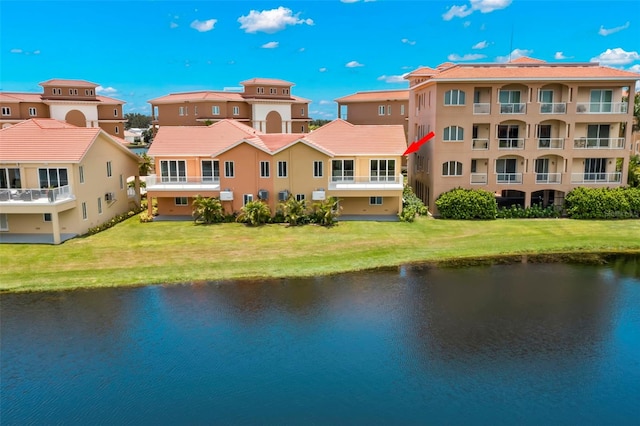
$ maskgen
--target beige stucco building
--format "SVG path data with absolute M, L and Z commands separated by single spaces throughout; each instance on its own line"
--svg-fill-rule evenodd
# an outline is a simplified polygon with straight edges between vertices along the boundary
M 146 186 L 150 207 L 153 199 L 157 200 L 158 214 L 165 216 L 190 216 L 193 210 L 192 203 L 195 196 L 218 197 L 227 213 L 239 212 L 247 202 L 260 199 L 268 204 L 272 212 L 290 195 L 311 204 L 332 197 L 338 198 L 343 215 L 378 216 L 396 216 L 402 208 L 403 177 L 400 171 L 401 156 L 407 146 L 402 125 L 357 126 L 341 120 L 336 120 L 310 133 L 262 133 L 235 120 L 222 120 L 210 126 L 161 126 L 148 154 L 154 158 L 157 174 L 147 177 Z
M 440 194 L 454 188 L 480 188 L 495 193 L 499 205 L 561 205 L 566 193 L 577 186 L 596 187 L 613 187 L 626 185 L 630 153 L 635 149 L 632 142 L 633 105 L 626 102 L 625 94 L 633 93 L 640 74 L 602 66 L 596 63 L 549 63 L 529 58 L 520 58 L 508 63 L 472 64 L 443 64 L 436 68 L 420 68 L 407 75 L 410 84 L 409 99 L 409 141 L 417 141 L 433 130 L 436 136 L 407 158 L 409 182 L 415 192 L 429 207 L 430 211 L 436 214 L 435 201 Z
M 102 224 L 140 205 L 138 169 L 139 157 L 123 146 L 118 140 L 99 128 L 78 127 L 53 119 L 31 119 L 0 130 L 0 243 L 34 242 L 58 244 L 67 239 L 87 233 L 89 229 Z M 134 188 L 127 188 L 127 180 L 135 181 Z
M 53 118 L 80 127 L 99 127 L 109 134 L 123 139 L 126 120 L 123 113 L 124 102 L 113 98 L 98 95 L 96 91 L 99 85 L 87 81 L 79 80 L 52 79 L 39 84 L 43 87 L 43 93 L 7 92 L 0 92 L 0 128 L 4 128 L 29 119 L 46 118 Z
M 408 112 L 409 90 L 405 89 L 402 90 L 391 90 L 361 91 L 334 100 L 338 105 L 338 117 L 353 124 L 394 125 L 401 125 L 405 128 L 405 133 L 408 134 Z
M 175 93 L 150 100 L 153 124 L 157 127 L 168 126 L 205 126 L 227 119 L 237 120 L 263 133 L 305 133 L 309 131 L 309 100 L 291 94 L 293 83 L 284 80 L 261 78 L 254 78 L 241 82 L 242 91 L 214 91 L 210 90 Z

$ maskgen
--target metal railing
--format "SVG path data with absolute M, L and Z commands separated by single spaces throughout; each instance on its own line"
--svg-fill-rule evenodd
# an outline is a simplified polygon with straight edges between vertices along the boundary
M 616 183 L 620 183 L 622 174 L 621 172 L 598 172 L 594 173 L 572 173 L 571 178 L 571 183 L 590 183 L 597 184 Z
M 538 149 L 564 149 L 564 138 L 537 138 L 538 145 Z
M 60 187 L 43 189 L 35 188 L 13 189 L 0 189 L 0 202 L 42 202 L 53 203 L 55 202 L 74 198 L 74 195 L 72 194 L 70 185 L 66 185 Z
M 487 173 L 471 173 L 470 178 L 470 183 L 473 184 L 487 184 L 488 182 L 488 177 Z
M 192 176 L 165 176 L 151 175 L 146 178 L 146 186 L 163 185 L 170 185 L 174 184 L 179 185 L 211 185 L 216 186 L 220 184 L 220 177 Z
M 500 114 L 525 114 L 526 112 L 526 104 L 524 103 L 500 103 Z
M 540 103 L 540 113 L 543 114 L 565 114 L 566 112 L 566 103 L 562 102 L 560 103 Z
M 472 150 L 488 150 L 489 148 L 489 139 L 472 139 Z
M 558 184 L 562 183 L 562 174 L 560 173 L 535 173 L 536 184 Z
M 485 115 L 490 114 L 491 110 L 491 108 L 490 103 L 474 103 L 473 106 L 473 114 L 476 115 Z
M 498 150 L 520 150 L 524 149 L 525 144 L 525 140 L 522 138 L 501 138 L 498 142 Z
M 496 173 L 496 183 L 503 184 L 521 184 L 522 182 L 522 173 Z
M 584 137 L 580 138 L 574 139 L 574 148 L 579 149 L 624 149 L 625 143 L 625 138 L 591 138 Z
M 628 102 L 578 102 L 576 105 L 576 112 L 579 114 L 618 114 L 622 113 L 624 114 L 628 112 Z
M 346 183 L 359 184 L 382 183 L 402 183 L 402 175 L 393 175 L 377 176 L 372 175 L 368 176 L 331 176 L 331 183 Z

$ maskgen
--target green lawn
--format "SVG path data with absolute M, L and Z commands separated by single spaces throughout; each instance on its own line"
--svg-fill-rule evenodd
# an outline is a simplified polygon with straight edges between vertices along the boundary
M 244 278 L 309 276 L 420 262 L 463 262 L 468 259 L 527 254 L 569 254 L 588 257 L 594 253 L 640 253 L 640 220 L 602 221 L 581 221 L 565 219 L 534 219 L 482 221 L 452 221 L 421 218 L 414 223 L 388 222 L 342 222 L 332 228 L 313 226 L 292 227 L 274 225 L 252 228 L 240 224 L 196 225 L 190 222 L 172 222 L 140 223 L 136 216 L 110 229 L 95 235 L 70 240 L 59 246 L 0 244 L 0 291 L 28 291 L 168 283 Z

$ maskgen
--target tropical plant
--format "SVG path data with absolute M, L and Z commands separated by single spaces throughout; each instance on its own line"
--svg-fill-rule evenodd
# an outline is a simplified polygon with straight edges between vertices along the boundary
M 331 226 L 335 224 L 340 213 L 339 200 L 334 197 L 330 197 L 324 200 L 314 203 L 312 217 L 311 215 L 311 220 L 315 223 L 322 226 Z
M 223 222 L 225 218 L 224 210 L 221 202 L 218 198 L 212 197 L 214 198 L 202 197 L 201 195 L 197 195 L 192 203 L 193 209 L 192 215 L 196 223 L 205 223 L 203 224 L 219 223 Z
M 631 187 L 640 187 L 640 155 L 634 155 L 630 157 L 628 173 L 628 185 Z
M 139 175 L 142 176 L 147 176 L 154 166 L 152 157 L 148 156 L 147 153 L 143 153 L 139 156 L 142 160 L 139 164 Z
M 239 215 L 237 216 L 236 221 L 241 223 L 245 223 L 252 226 L 258 226 L 267 223 L 271 216 L 270 206 L 259 200 L 248 202 L 243 206 Z
M 283 213 L 285 222 L 292 226 L 296 226 L 309 221 L 309 217 L 306 213 L 306 200 L 297 200 L 293 195 L 289 195 L 286 201 L 280 202 L 280 209 Z
M 398 216 L 401 221 L 406 222 L 413 222 L 417 215 L 428 215 L 428 210 L 422 201 L 415 194 L 410 186 L 405 184 L 403 191 L 403 206 L 402 210 Z

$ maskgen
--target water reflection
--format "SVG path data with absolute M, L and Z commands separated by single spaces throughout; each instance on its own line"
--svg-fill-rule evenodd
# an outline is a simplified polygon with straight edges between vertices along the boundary
M 607 267 L 530 264 L 459 269 L 436 269 L 414 266 L 319 278 L 209 283 L 57 293 L 3 295 L 0 299 L 2 385 L 2 424 L 77 423 L 181 424 L 358 423 L 488 423 L 492 424 L 629 423 L 639 418 L 640 378 L 640 280 L 632 277 L 638 266 L 620 262 Z

